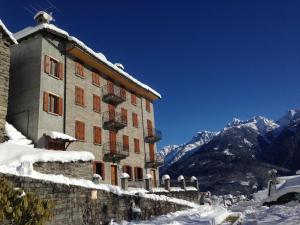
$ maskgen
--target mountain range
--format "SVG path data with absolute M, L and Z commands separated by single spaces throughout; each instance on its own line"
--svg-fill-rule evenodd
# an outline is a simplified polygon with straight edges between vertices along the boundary
M 209 190 L 216 194 L 225 194 L 239 192 L 249 195 L 255 191 L 266 187 L 271 174 L 267 173 L 272 169 L 276 169 L 280 175 L 287 175 L 294 174 L 296 170 L 300 169 L 300 109 L 289 110 L 286 114 L 276 121 L 260 116 L 256 116 L 248 120 L 242 120 L 235 118 L 222 129 L 217 132 L 211 132 L 207 131 L 199 132 L 187 143 L 180 145 L 172 145 L 164 147 L 157 153 L 159 157 L 164 159 L 164 164 L 160 169 L 160 175 L 168 174 L 174 179 L 182 174 L 187 177 L 194 176 L 198 177 L 200 190 L 205 191 Z

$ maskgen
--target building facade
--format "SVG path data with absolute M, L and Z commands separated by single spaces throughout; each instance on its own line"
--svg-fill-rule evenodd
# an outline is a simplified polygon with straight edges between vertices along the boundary
M 20 44 L 12 48 L 12 66 L 8 118 L 11 123 L 30 138 L 37 147 L 49 149 L 90 151 L 95 155 L 94 168 L 93 172 L 101 175 L 104 182 L 116 185 L 120 184 L 120 173 L 127 172 L 130 176 L 130 186 L 140 187 L 145 173 L 151 173 L 154 181 L 158 178 L 158 169 L 159 162 L 156 156 L 156 142 L 161 138 L 161 134 L 155 128 L 153 101 L 160 98 L 159 94 L 147 86 L 139 82 L 125 72 L 122 64 L 112 64 L 100 53 L 96 53 L 80 41 L 52 24 L 48 14 L 42 12 L 37 14 L 35 18 L 38 24 L 34 27 L 19 32 L 15 35 Z M 77 141 L 71 144 L 64 138 L 54 138 L 49 134 L 54 131 L 76 137 Z
M 9 82 L 10 58 L 10 46 L 16 44 L 17 44 L 17 42 L 14 38 L 11 33 L 6 27 L 2 21 L 0 19 L 0 143 L 4 141 L 5 139 L 5 127 L 7 111 L 8 94 Z

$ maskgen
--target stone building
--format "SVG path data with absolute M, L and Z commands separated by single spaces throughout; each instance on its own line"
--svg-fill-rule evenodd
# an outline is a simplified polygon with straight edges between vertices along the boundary
M 9 81 L 10 59 L 10 46 L 16 44 L 17 44 L 17 42 L 11 33 L 6 27 L 2 21 L 0 19 L 0 143 L 4 141 L 5 139 L 5 128 L 7 109 L 7 108 Z
M 156 157 L 156 142 L 160 140 L 161 134 L 155 127 L 153 101 L 161 98 L 160 94 L 126 73 L 123 66 L 118 63 L 114 64 L 107 60 L 104 55 L 93 50 L 76 38 L 51 23 L 52 17 L 44 12 L 39 12 L 34 18 L 37 24 L 33 27 L 26 28 L 14 34 L 19 43 L 12 48 L 12 68 L 9 98 L 8 120 L 18 129 L 34 141 L 35 146 L 48 149 L 90 151 L 95 155 L 94 172 L 101 175 L 104 182 L 116 185 L 120 184 L 119 176 L 122 171 L 126 172 L 131 176 L 129 185 L 139 187 L 142 183 L 141 181 L 146 173 L 152 173 L 154 185 L 159 173 L 157 169 L 160 163 Z M 77 141 L 71 144 L 65 138 L 53 138 L 53 131 L 75 137 Z

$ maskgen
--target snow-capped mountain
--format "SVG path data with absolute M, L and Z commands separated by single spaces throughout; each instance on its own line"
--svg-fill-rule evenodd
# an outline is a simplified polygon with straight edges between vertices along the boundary
M 287 162 L 299 162 L 289 158 L 283 163 L 279 163 L 275 160 L 281 159 L 284 160 L 283 154 L 274 160 L 267 160 L 273 158 L 265 156 L 269 154 L 273 156 L 272 149 L 275 149 L 272 143 L 277 141 L 275 146 L 280 146 L 277 142 L 283 140 L 290 143 L 289 137 L 293 137 L 294 146 L 300 138 L 300 110 L 290 110 L 281 119 L 276 122 L 270 119 L 260 116 L 256 116 L 247 120 L 242 120 L 235 118 L 222 129 L 218 132 L 200 132 L 187 143 L 170 149 L 168 154 L 164 154 L 164 164 L 160 169 L 161 175 L 167 173 L 174 178 L 180 174 L 188 176 L 197 176 L 202 186 L 202 190 L 210 190 L 218 192 L 220 194 L 230 191 L 241 191 L 248 194 L 252 192 L 252 186 L 257 187 L 262 187 L 266 186 L 268 178 L 268 171 L 272 168 L 276 168 L 281 174 L 287 174 L 289 170 L 296 168 L 291 166 L 287 168 Z M 295 156 L 300 155 L 300 146 L 299 150 L 289 147 Z M 286 131 L 287 127 L 291 127 L 294 124 L 292 133 L 290 130 Z M 298 130 L 296 124 L 299 123 L 299 128 Z M 246 183 L 250 185 L 242 185 Z

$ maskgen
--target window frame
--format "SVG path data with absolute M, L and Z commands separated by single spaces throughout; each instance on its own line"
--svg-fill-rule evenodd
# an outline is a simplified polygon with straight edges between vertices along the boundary
M 100 175 L 102 178 L 102 180 L 105 180 L 105 163 L 100 161 L 93 161 L 93 173 L 96 174 Z M 97 173 L 97 163 L 99 165 L 100 163 L 101 167 L 101 174 Z

